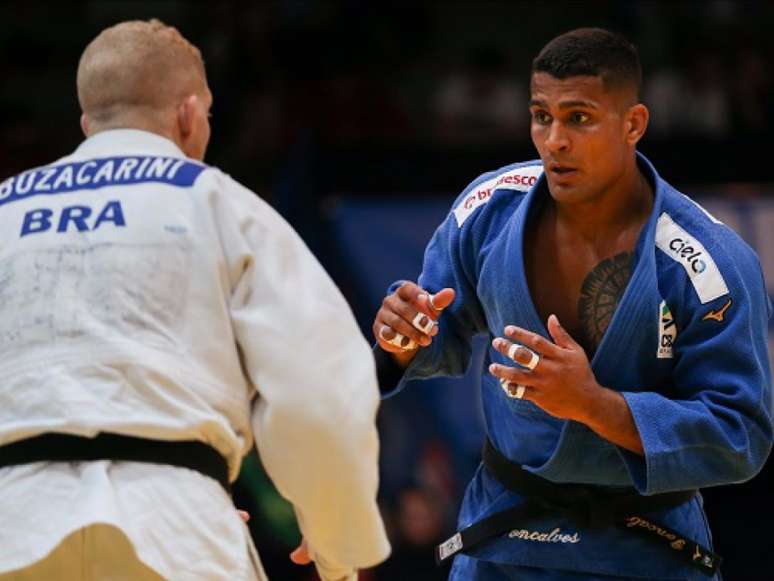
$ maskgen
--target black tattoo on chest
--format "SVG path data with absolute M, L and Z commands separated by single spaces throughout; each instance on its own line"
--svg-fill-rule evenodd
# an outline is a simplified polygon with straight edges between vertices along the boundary
M 601 262 L 587 275 L 582 284 L 580 297 L 578 305 L 578 315 L 586 346 L 595 350 L 599 345 L 627 285 L 630 278 L 633 262 L 633 252 L 623 252 L 611 258 L 606 259 Z

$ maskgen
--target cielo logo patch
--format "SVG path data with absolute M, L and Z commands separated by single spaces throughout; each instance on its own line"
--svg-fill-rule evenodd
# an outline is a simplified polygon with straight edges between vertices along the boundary
M 680 258 L 689 264 L 692 271 L 697 274 L 700 274 L 706 270 L 707 266 L 706 262 L 702 258 L 702 252 L 696 249 L 694 243 L 689 239 L 685 239 L 680 237 L 676 237 L 669 242 L 669 248 L 675 252 Z
M 664 212 L 659 217 L 656 229 L 656 246 L 668 256 L 680 264 L 687 274 L 702 304 L 705 304 L 729 293 L 724 279 L 718 267 L 710 254 L 698 239 L 692 236 L 672 219 L 668 213 Z

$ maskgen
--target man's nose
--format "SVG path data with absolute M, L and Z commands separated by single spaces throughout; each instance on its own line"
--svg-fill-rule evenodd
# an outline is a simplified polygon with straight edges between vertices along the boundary
M 561 123 L 554 121 L 549 128 L 548 136 L 545 143 L 548 148 L 551 152 L 565 151 L 569 149 L 570 143 L 566 130 Z

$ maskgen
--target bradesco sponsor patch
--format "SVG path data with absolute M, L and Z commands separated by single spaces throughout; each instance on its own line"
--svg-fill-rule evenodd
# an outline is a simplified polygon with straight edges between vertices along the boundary
M 498 189 L 507 189 L 527 192 L 533 186 L 544 170 L 541 164 L 516 168 L 483 182 L 470 190 L 462 202 L 453 210 L 458 226 L 461 227 L 465 220 L 472 214 L 475 209 L 489 201 L 493 192 Z
M 690 278 L 702 304 L 709 302 L 728 293 L 728 288 L 716 264 L 711 256 L 700 242 L 690 235 L 665 212 L 660 215 L 657 223 L 656 240 L 657 247 L 677 262 L 681 264 Z

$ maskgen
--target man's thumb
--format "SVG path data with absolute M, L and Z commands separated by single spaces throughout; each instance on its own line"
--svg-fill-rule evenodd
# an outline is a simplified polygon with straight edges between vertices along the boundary
M 456 294 L 454 289 L 450 288 L 445 288 L 433 295 L 428 295 L 428 301 L 431 307 L 432 307 L 437 311 L 441 311 L 449 306 L 454 301 Z
M 567 349 L 572 348 L 578 345 L 571 335 L 563 328 L 559 322 L 558 318 L 555 314 L 551 314 L 547 321 L 547 329 L 557 346 Z

